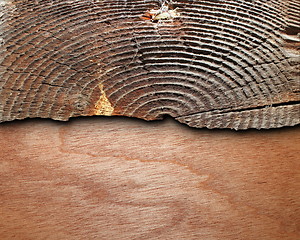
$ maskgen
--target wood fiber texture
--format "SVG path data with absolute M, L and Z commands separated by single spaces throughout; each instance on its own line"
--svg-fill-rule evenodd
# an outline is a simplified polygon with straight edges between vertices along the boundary
M 171 116 L 181 122 L 193 127 L 248 129 L 246 128 L 274 128 L 299 124 L 300 120 L 299 41 L 299 2 L 295 0 L 258 0 L 254 1 L 244 0 L 177 0 L 168 5 L 169 9 L 176 9 L 179 16 L 173 19 L 165 19 L 155 22 L 141 18 L 147 11 L 160 8 L 162 1 L 146 0 L 42 0 L 0 0 L 0 122 L 28 118 L 50 118 L 58 120 L 67 120 L 72 117 L 98 115 L 117 115 L 133 117 L 149 120 L 160 119 L 167 115 Z
M 0 240 L 84 240 L 88 239 L 113 240 L 300 240 L 300 166 L 299 157 L 300 127 L 262 131 L 253 130 L 236 132 L 227 130 L 192 129 L 169 120 L 149 123 L 134 119 L 106 118 L 82 118 L 73 120 L 69 123 L 54 122 L 47 120 L 34 120 L 19 122 L 4 123 L 0 125 Z

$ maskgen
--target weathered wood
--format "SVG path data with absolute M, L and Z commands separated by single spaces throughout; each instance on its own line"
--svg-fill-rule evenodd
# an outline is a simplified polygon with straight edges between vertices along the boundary
M 0 5 L 0 97 L 0 121 L 38 117 L 65 120 L 77 116 L 104 115 L 120 115 L 152 120 L 169 115 L 190 126 L 197 127 L 245 129 L 250 128 L 274 128 L 299 124 L 300 116 L 299 48 L 299 3 L 295 0 L 266 1 L 262 0 L 253 1 L 243 0 L 233 1 L 177 0 L 168 5 L 169 9 L 175 9 L 179 16 L 173 19 L 164 19 L 158 22 L 140 18 L 148 11 L 161 7 L 161 1 L 155 0 L 42 0 L 1 0 Z
M 238 132 L 219 130 L 192 129 L 171 121 L 147 123 L 131 119 L 101 118 L 99 119 L 77 119 L 67 123 L 40 120 L 6 123 L 0 124 L 0 240 L 20 239 L 41 240 L 67 240 L 90 239 L 113 240 L 149 239 L 164 240 L 169 239 L 178 240 L 296 240 L 300 239 L 300 168 L 299 163 L 300 127 L 262 131 L 248 131 Z

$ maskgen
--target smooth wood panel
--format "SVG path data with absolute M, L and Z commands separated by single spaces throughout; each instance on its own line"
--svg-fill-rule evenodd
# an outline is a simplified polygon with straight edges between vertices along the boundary
M 4 240 L 9 239 L 28 239 L 33 240 L 48 239 L 195 239 L 214 240 L 218 239 L 265 240 L 300 239 L 299 229 L 300 225 L 300 174 L 299 161 L 300 127 L 263 131 L 242 131 L 191 129 L 168 119 L 164 121 L 147 123 L 139 120 L 119 118 L 104 118 L 74 119 L 70 122 L 62 123 L 45 120 L 31 120 L 0 124 L 0 238 Z

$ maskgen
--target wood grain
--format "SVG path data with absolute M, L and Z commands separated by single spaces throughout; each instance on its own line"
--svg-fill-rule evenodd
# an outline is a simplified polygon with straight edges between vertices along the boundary
M 231 240 L 296 240 L 300 238 L 300 172 L 299 159 L 300 131 L 299 127 L 265 131 L 249 131 L 235 132 L 227 130 L 208 130 L 192 129 L 179 124 L 170 119 L 163 121 L 148 123 L 137 119 L 103 118 L 77 119 L 67 123 L 40 120 L 20 121 L 0 124 L 0 238 L 4 240 L 19 239 L 39 240 L 44 239 L 117 239 L 181 239 L 214 240 L 218 239 Z
M 235 1 L 175 0 L 167 7 L 177 10 L 179 17 L 157 22 L 140 18 L 148 11 L 161 8 L 161 0 L 60 0 L 56 1 L 48 0 L 1 0 L 0 5 L 0 122 L 37 117 L 67 120 L 71 117 L 97 115 L 120 115 L 151 120 L 171 116 L 181 122 L 193 127 L 224 128 L 244 129 L 251 128 L 275 128 L 285 126 L 293 126 L 300 123 L 299 38 L 300 13 L 298 0 L 255 1 L 241 0 Z

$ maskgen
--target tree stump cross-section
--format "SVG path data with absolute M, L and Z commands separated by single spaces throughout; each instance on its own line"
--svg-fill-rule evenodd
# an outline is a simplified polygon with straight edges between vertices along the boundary
M 29 118 L 50 118 L 64 121 L 76 116 L 113 115 L 135 117 L 147 120 L 162 119 L 166 114 L 192 127 L 247 129 L 248 128 L 274 128 L 300 124 L 300 105 L 299 54 L 300 38 L 299 27 L 300 6 L 297 0 L 256 1 L 240 0 L 211 1 L 205 0 L 176 0 L 172 1 L 150 0 L 0 0 L 0 122 Z M 149 19 L 142 16 L 153 13 Z

